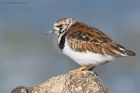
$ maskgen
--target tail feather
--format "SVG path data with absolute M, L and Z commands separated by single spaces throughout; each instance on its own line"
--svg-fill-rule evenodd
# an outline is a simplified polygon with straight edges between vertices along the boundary
M 137 54 L 135 52 L 128 50 L 126 50 L 126 55 L 129 56 L 135 56 Z

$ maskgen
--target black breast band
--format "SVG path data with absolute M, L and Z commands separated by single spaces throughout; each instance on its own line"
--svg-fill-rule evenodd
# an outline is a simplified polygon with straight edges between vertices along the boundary
M 65 38 L 67 33 L 64 33 L 63 36 L 62 36 L 60 41 L 58 45 L 61 50 L 64 48 L 65 42 Z

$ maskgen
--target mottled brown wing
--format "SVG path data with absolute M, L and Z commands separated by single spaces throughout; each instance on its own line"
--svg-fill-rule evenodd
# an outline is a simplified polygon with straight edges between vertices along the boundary
M 118 44 L 113 41 L 112 40 L 112 39 L 102 32 L 95 28 L 79 22 L 74 23 L 70 28 L 69 27 L 67 34 L 68 32 L 68 34 L 67 38 L 71 48 L 76 51 L 80 52 L 84 52 L 88 51 L 96 53 L 106 55 L 104 54 L 115 56 L 127 56 L 125 51 L 127 50 L 122 46 Z

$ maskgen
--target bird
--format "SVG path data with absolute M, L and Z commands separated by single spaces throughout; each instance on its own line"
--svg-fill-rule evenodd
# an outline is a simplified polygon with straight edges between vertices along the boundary
M 135 56 L 136 54 L 136 53 L 127 49 L 121 45 L 114 41 L 109 36 L 98 29 L 85 23 L 72 18 L 61 18 L 56 21 L 53 26 L 53 29 L 47 32 L 46 34 L 55 33 L 57 34 L 57 42 L 59 47 L 63 53 L 72 59 L 79 64 L 80 64 L 81 67 L 74 70 L 75 71 L 77 72 L 82 71 L 90 71 L 97 66 L 103 64 L 107 64 L 105 63 L 111 62 L 116 58 L 128 56 Z

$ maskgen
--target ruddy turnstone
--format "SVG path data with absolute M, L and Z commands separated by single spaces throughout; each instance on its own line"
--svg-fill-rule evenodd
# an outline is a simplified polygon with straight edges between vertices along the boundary
M 72 59 L 81 65 L 82 67 L 79 68 L 74 71 L 92 70 L 95 67 L 101 64 L 103 64 L 111 61 L 115 58 L 127 56 L 135 56 L 135 53 L 125 48 L 121 45 L 112 40 L 108 35 L 102 32 L 96 28 L 71 18 L 64 18 L 57 20 L 54 24 L 53 29 L 48 32 L 47 34 L 52 33 L 56 33 L 58 36 L 58 45 L 59 47 L 65 55 L 69 56 Z

